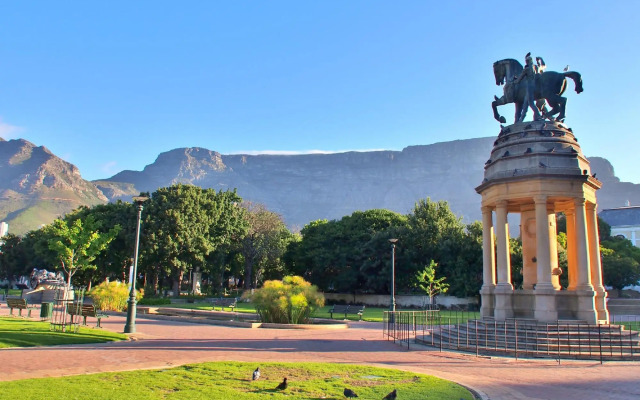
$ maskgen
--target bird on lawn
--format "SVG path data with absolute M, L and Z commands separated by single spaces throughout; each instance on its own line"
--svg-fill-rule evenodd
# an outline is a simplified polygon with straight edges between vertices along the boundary
M 383 399 L 384 400 L 395 400 L 397 397 L 397 392 L 395 388 L 393 391 L 386 395 Z
M 258 380 L 260 377 L 260 370 L 258 366 L 253 372 L 252 376 L 252 380 Z
M 288 384 L 287 383 L 287 378 L 285 377 L 281 383 L 276 387 L 276 390 L 284 390 L 286 389 Z
M 345 387 L 343 394 L 344 392 L 344 396 L 348 398 L 357 398 L 358 396 L 353 390 L 346 388 Z

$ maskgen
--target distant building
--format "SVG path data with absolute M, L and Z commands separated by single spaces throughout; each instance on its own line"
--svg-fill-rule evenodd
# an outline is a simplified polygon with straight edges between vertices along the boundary
M 9 230 L 9 226 L 8 223 L 4 222 L 0 222 L 0 238 L 3 237 L 8 234 Z
M 621 235 L 631 241 L 634 246 L 640 247 L 640 206 L 629 206 L 627 207 L 623 207 L 603 210 L 599 214 L 600 217 L 611 226 L 611 235 L 614 236 Z

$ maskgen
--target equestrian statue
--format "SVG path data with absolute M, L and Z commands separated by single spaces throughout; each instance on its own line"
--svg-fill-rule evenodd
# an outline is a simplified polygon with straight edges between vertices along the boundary
M 503 87 L 504 95 L 498 99 L 496 95 L 492 105 L 495 119 L 502 123 L 506 123 L 506 119 L 498 113 L 497 107 L 510 103 L 515 103 L 515 122 L 523 122 L 527 112 L 530 107 L 534 114 L 534 120 L 552 119 L 557 114 L 555 121 L 562 122 L 565 118 L 566 98 L 561 96 L 566 88 L 566 77 L 570 78 L 574 81 L 576 92 L 580 94 L 583 90 L 581 74 L 574 71 L 568 71 L 566 67 L 564 72 L 546 71 L 546 66 L 542 57 L 537 57 L 535 66 L 529 52 L 525 57 L 525 64 L 524 68 L 516 59 L 506 59 L 495 62 L 493 67 L 496 84 Z M 545 103 L 550 106 L 552 110 L 547 110 Z

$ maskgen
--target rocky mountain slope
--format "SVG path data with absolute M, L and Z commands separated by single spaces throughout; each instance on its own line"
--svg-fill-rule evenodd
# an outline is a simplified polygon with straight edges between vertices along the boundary
M 381 151 L 302 155 L 225 155 L 202 148 L 181 148 L 165 152 L 141 171 L 123 171 L 107 179 L 91 182 L 82 179 L 77 168 L 53 155 L 45 147 L 38 147 L 24 140 L 0 141 L 0 219 L 10 223 L 10 232 L 19 234 L 38 227 L 81 205 L 92 205 L 120 199 L 127 200 L 143 191 L 153 192 L 156 188 L 177 183 L 187 183 L 218 190 L 236 189 L 243 199 L 265 204 L 268 208 L 283 215 L 289 227 L 300 228 L 314 219 L 336 219 L 360 209 L 384 208 L 403 213 L 409 212 L 417 200 L 428 197 L 434 200 L 447 200 L 454 211 L 469 222 L 480 218 L 480 197 L 474 190 L 482 181 L 484 164 L 490 154 L 495 138 L 491 137 L 407 147 L 401 151 Z M 613 167 L 605 158 L 590 157 L 591 169 L 604 184 L 598 193 L 600 210 L 624 205 L 628 202 L 640 205 L 640 184 L 621 182 L 615 175 Z
M 83 179 L 75 166 L 59 158 L 42 146 L 38 147 L 28 141 L 20 139 L 7 141 L 0 139 L 0 220 L 10 223 L 10 233 L 21 234 L 47 223 L 81 205 L 93 205 L 108 202 L 107 197 L 93 184 Z

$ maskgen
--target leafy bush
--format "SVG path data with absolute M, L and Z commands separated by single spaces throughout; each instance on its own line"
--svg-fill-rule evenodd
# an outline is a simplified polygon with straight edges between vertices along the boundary
M 95 305 L 102 310 L 117 311 L 122 311 L 126 310 L 130 292 L 127 284 L 122 282 L 117 281 L 109 282 L 106 281 L 94 287 L 88 295 L 92 298 Z M 136 297 L 139 301 L 143 296 L 143 290 L 136 291 Z
M 282 281 L 274 280 L 266 281 L 262 288 L 255 291 L 251 298 L 255 305 L 256 311 L 260 316 L 263 322 L 291 324 L 308 323 L 312 312 L 316 309 L 324 306 L 324 296 L 318 290 L 316 286 L 312 285 L 301 277 L 297 276 L 285 276 Z
M 150 298 L 144 297 L 138 301 L 139 306 L 140 305 L 166 305 L 171 304 L 171 299 L 167 298 L 157 297 L 152 297 Z

